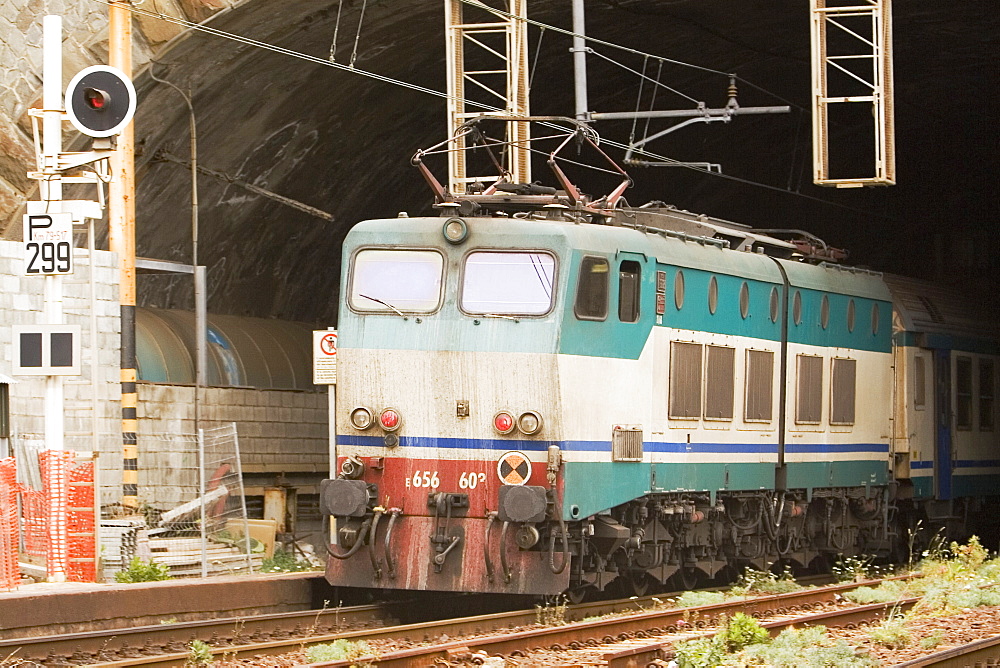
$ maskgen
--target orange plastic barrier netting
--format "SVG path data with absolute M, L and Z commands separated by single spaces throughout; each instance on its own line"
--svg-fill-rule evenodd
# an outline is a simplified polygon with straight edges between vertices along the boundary
M 78 464 L 72 464 L 69 473 L 69 495 L 67 513 L 67 519 L 69 530 L 69 557 L 68 580 L 79 582 L 96 582 L 96 543 L 97 529 L 95 525 L 95 463 L 91 461 Z
M 13 458 L 5 458 L 0 461 L 0 588 L 12 588 L 17 586 L 20 581 L 18 558 L 17 491 L 15 462 Z

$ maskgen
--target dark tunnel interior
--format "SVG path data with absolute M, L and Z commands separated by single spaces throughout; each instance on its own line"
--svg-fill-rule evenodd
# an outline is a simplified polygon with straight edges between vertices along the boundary
M 602 112 L 726 105 L 730 73 L 737 73 L 740 106 L 791 105 L 791 113 L 737 117 L 728 123 L 697 123 L 649 143 L 650 151 L 676 160 L 720 164 L 721 176 L 681 167 L 629 168 L 635 184 L 625 195 L 633 206 L 652 200 L 761 228 L 801 228 L 851 252 L 850 262 L 885 271 L 991 287 L 1000 273 L 997 257 L 995 86 L 997 64 L 988 46 L 1000 33 L 997 16 L 978 3 L 950 5 L 918 0 L 895 6 L 893 26 L 897 184 L 893 186 L 854 190 L 822 188 L 812 184 L 809 15 L 806 4 L 791 1 L 734 3 L 717 0 L 594 0 L 586 2 L 588 35 L 636 50 L 628 53 L 595 43 L 588 59 L 589 109 Z M 136 118 L 138 255 L 187 263 L 191 256 L 188 108 L 176 92 L 150 79 L 149 70 L 192 93 L 197 125 L 199 164 L 219 175 L 199 175 L 200 261 L 208 267 L 210 312 L 335 324 L 342 238 L 353 224 L 366 218 L 431 213 L 431 193 L 409 162 L 414 152 L 446 138 L 446 111 L 443 97 L 216 36 L 191 31 L 135 75 L 140 104 Z M 326 60 L 335 45 L 337 63 L 349 63 L 357 39 L 355 68 L 437 91 L 446 90 L 442 3 L 413 0 L 308 0 L 283 4 L 280 15 L 258 0 L 219 14 L 209 23 L 214 28 Z M 532 114 L 573 115 L 573 75 L 570 36 L 531 25 Z M 862 112 L 831 119 L 837 170 L 871 170 Z M 139 305 L 191 308 L 189 278 L 143 275 L 139 284 Z M 664 129 L 671 121 L 598 121 L 593 126 L 604 139 L 620 143 Z M 566 29 L 571 25 L 569 1 L 529 4 L 530 19 Z M 242 181 L 332 214 L 332 222 L 245 189 Z M 533 164 L 533 179 L 551 183 L 542 161 Z M 699 66 L 695 68 L 644 57 L 643 52 Z M 624 151 L 606 144 L 609 155 L 620 161 Z

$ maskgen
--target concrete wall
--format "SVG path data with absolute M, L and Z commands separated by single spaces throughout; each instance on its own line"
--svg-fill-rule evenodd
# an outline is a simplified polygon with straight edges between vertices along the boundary
M 328 466 L 328 402 L 326 391 L 266 390 L 212 387 L 203 389 L 200 399 L 200 427 L 204 429 L 236 423 L 243 471 L 248 495 L 263 494 L 262 484 L 273 485 L 282 480 L 306 493 L 314 493 L 313 484 L 300 485 L 302 481 L 325 476 Z M 192 498 L 192 486 L 197 484 L 197 455 L 193 411 L 194 387 L 140 382 L 138 388 L 139 499 L 162 510 Z
M 96 445 L 99 452 L 103 503 L 120 498 L 122 453 L 120 398 L 120 316 L 117 264 L 113 253 L 98 250 L 95 255 L 96 313 L 96 344 L 91 332 L 90 268 L 85 249 L 76 249 L 74 273 L 62 278 L 64 297 L 64 323 L 82 326 L 82 375 L 64 377 L 65 448 L 91 452 Z M 23 244 L 0 240 L 0 372 L 12 377 L 13 351 L 12 325 L 36 325 L 42 322 L 44 278 L 37 276 L 23 276 Z M 12 432 L 24 439 L 41 441 L 44 437 L 45 376 L 17 376 L 10 388 L 10 415 Z M 92 399 L 96 392 L 97 400 L 96 416 Z M 93 438 L 96 417 L 97 438 Z M 96 373 L 91 363 L 96 358 Z

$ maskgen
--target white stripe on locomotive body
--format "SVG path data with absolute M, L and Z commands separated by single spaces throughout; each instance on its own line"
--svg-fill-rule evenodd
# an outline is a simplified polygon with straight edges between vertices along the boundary
M 655 327 L 638 360 L 534 353 L 450 352 L 343 349 L 342 381 L 338 391 L 338 422 L 344 435 L 350 434 L 349 411 L 362 405 L 377 413 L 390 405 L 403 415 L 402 437 L 469 440 L 474 447 L 449 448 L 414 445 L 388 450 L 382 445 L 344 445 L 339 448 L 341 455 L 375 456 L 493 461 L 506 449 L 521 449 L 532 461 L 545 462 L 548 443 L 608 442 L 607 449 L 565 449 L 562 457 L 569 462 L 609 462 L 612 427 L 617 424 L 641 425 L 645 443 L 715 443 L 733 445 L 775 444 L 777 436 L 779 363 L 773 369 L 772 418 L 770 422 L 747 422 L 744 418 L 745 350 L 769 350 L 780 356 L 779 342 L 717 334 Z M 886 353 L 789 344 L 786 426 L 786 442 L 791 445 L 832 444 L 846 446 L 889 445 L 888 403 L 869 399 L 891 395 L 891 372 Z M 728 421 L 669 419 L 668 414 L 669 347 L 673 341 L 729 346 L 736 349 L 733 419 Z M 795 424 L 795 357 L 798 353 L 824 357 L 823 418 L 819 425 Z M 829 426 L 830 360 L 836 356 L 857 360 L 856 420 L 853 426 Z M 647 450 L 643 461 L 661 463 L 746 463 L 777 462 L 777 452 L 655 452 Z M 537 437 L 507 438 L 492 431 L 492 417 L 503 409 L 516 415 L 531 409 L 543 415 L 544 427 Z M 839 452 L 786 452 L 786 462 L 828 461 L 887 460 L 888 452 L 846 448 Z M 470 418 L 455 419 L 455 404 L 458 399 L 469 400 Z M 518 447 L 526 441 L 536 444 L 535 449 Z

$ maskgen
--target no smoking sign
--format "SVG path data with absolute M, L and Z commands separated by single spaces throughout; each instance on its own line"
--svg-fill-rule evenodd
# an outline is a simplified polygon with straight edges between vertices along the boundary
M 336 384 L 337 368 L 337 332 L 330 330 L 313 330 L 313 384 Z

